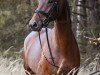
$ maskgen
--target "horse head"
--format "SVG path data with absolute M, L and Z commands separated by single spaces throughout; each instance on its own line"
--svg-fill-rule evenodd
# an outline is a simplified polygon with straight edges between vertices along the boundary
M 30 19 L 29 25 L 32 29 L 34 31 L 39 31 L 43 28 L 41 27 L 46 27 L 49 23 L 50 22 L 56 20 L 59 15 L 58 12 L 60 13 L 60 9 L 59 6 L 60 6 L 58 0 L 38 0 L 39 3 L 37 9 L 36 9 L 34 14 L 31 20 Z

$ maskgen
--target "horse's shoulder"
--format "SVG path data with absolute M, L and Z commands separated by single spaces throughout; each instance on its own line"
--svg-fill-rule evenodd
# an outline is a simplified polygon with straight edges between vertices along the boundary
M 27 37 L 26 37 L 24 42 L 25 44 L 30 41 L 35 40 L 36 40 L 39 36 L 38 32 L 33 31 L 29 33 Z M 45 33 L 46 34 L 45 28 L 43 28 L 40 32 L 40 34 L 41 38 L 45 38 L 46 37 Z M 48 34 L 51 35 L 53 31 L 53 29 L 48 29 Z
M 30 40 L 35 38 L 36 36 L 37 38 L 37 32 L 31 31 L 33 32 L 29 33 L 27 37 L 26 37 L 24 42 L 26 42 Z

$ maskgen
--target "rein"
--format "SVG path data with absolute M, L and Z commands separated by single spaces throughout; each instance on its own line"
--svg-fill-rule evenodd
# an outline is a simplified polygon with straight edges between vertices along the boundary
M 53 55 L 52 54 L 50 45 L 48 35 L 48 29 L 46 28 L 45 27 L 46 31 L 46 35 L 48 47 L 51 57 L 52 61 L 54 66 L 56 66 L 56 65 L 54 61 Z
M 46 34 L 46 38 L 48 46 L 49 51 L 52 61 L 52 62 L 51 64 L 45 55 L 43 51 L 43 53 L 43 54 L 45 58 L 51 65 L 57 67 L 55 68 L 60 68 L 57 66 L 56 65 L 54 61 L 53 55 L 52 54 L 50 45 L 48 35 L 48 30 L 49 29 L 45 28 Z M 42 43 L 41 41 L 40 32 L 38 30 L 39 39 L 42 52 L 43 50 Z M 53 64 L 52 65 L 52 63 L 53 63 Z
M 42 25 L 40 25 L 40 28 L 39 25 L 37 27 L 31 27 L 33 31 L 38 31 L 38 35 L 39 35 L 39 41 L 40 41 L 41 49 L 43 51 L 43 48 L 42 48 L 42 42 L 41 42 L 40 32 L 39 32 L 43 26 L 45 27 L 45 31 L 46 31 L 46 40 L 47 40 L 47 45 L 48 45 L 49 53 L 50 53 L 51 59 L 52 60 L 52 63 L 49 62 L 46 56 L 45 56 L 44 51 L 43 54 L 47 61 L 52 65 L 59 68 L 58 66 L 56 66 L 54 59 L 52 54 L 51 48 L 50 48 L 49 38 L 48 38 L 48 29 L 47 29 L 47 26 L 48 26 L 50 19 L 55 9 L 57 9 L 58 2 L 56 2 L 55 1 L 53 2 L 53 1 L 50 1 L 50 3 L 54 3 L 52 4 L 52 8 L 49 11 L 48 13 L 45 13 L 44 11 L 41 10 L 35 10 L 35 13 L 44 15 L 46 18 L 42 24 Z M 53 63 L 53 64 L 52 64 Z

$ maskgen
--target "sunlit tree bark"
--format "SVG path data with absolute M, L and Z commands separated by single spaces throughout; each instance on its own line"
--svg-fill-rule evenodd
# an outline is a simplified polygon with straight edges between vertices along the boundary
M 87 21 L 86 8 L 84 7 L 86 4 L 86 0 L 78 0 L 77 3 L 77 14 L 76 12 L 77 16 L 77 29 L 76 34 L 78 35 L 76 35 L 79 45 L 80 51 L 84 53 L 85 51 L 86 53 L 86 48 L 87 42 L 85 38 L 84 39 L 84 35 L 85 35 L 87 31 L 86 26 L 87 28 Z
M 77 12 L 75 12 L 73 13 L 77 15 L 77 28 L 76 35 L 79 45 L 79 46 L 81 53 L 85 53 L 86 55 L 86 57 L 90 57 L 96 54 L 98 51 L 95 51 L 95 50 L 94 46 L 89 43 L 90 39 L 91 38 L 96 39 L 98 35 L 100 32 L 100 10 L 99 12 L 100 8 L 100 4 L 99 0 L 77 0 L 77 6 L 76 4 L 77 8 Z M 89 38 L 86 38 L 87 37 Z

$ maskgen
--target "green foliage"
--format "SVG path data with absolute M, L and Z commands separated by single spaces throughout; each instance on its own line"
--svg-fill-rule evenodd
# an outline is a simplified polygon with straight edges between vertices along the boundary
M 32 6 L 30 6 L 30 5 L 26 3 L 26 0 L 5 0 L 7 1 L 3 0 L 0 0 L 0 49 L 6 49 L 10 47 L 10 46 L 14 46 L 19 49 L 19 48 L 23 46 L 23 42 L 26 35 L 26 29 L 25 25 L 27 21 L 32 13 L 32 11 L 34 7 L 33 8 L 31 7 L 33 6 L 37 4 L 35 1 L 35 4 L 34 2 Z

